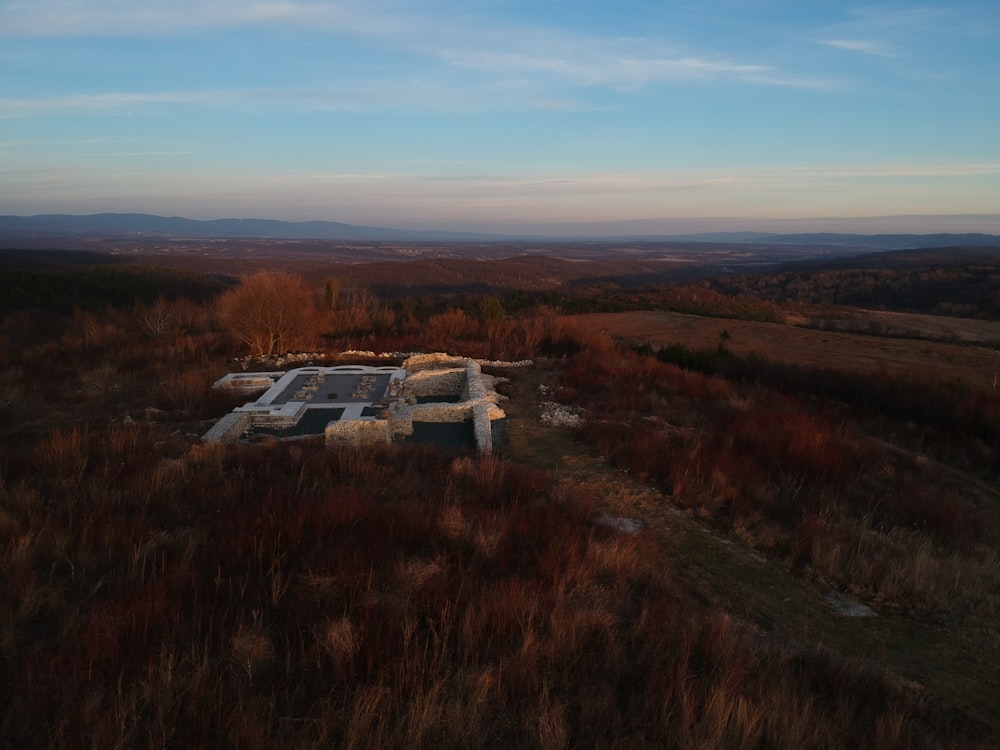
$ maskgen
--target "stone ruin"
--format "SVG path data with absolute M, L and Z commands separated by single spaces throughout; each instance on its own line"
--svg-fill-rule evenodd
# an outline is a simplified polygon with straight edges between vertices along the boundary
M 478 361 L 438 353 L 412 355 L 399 367 L 378 367 L 351 365 L 329 367 L 313 366 L 272 373 L 231 373 L 216 383 L 215 387 L 242 390 L 268 388 L 262 396 L 228 414 L 203 436 L 204 441 L 222 442 L 239 440 L 255 429 L 282 430 L 302 436 L 324 435 L 326 444 L 359 447 L 404 439 L 414 433 L 414 423 L 472 422 L 477 449 L 485 454 L 492 451 L 492 421 L 505 418 L 505 413 L 498 405 L 501 397 L 495 390 L 496 378 L 483 374 Z

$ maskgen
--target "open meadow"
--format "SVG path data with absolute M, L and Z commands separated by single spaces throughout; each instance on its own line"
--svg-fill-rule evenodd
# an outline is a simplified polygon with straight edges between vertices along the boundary
M 956 319 L 905 313 L 889 313 L 874 311 L 852 311 L 849 318 L 843 311 L 834 321 L 850 320 L 859 331 L 844 332 L 821 327 L 825 319 L 808 319 L 791 314 L 785 322 L 765 322 L 719 318 L 664 311 L 635 311 L 622 313 L 598 313 L 567 317 L 570 321 L 585 327 L 607 332 L 612 338 L 627 344 L 648 344 L 657 347 L 679 344 L 694 349 L 710 349 L 721 343 L 735 354 L 744 355 L 756 354 L 771 360 L 808 367 L 825 367 L 867 374 L 887 373 L 897 377 L 943 383 L 963 384 L 972 390 L 991 391 L 1000 368 L 1000 321 Z M 887 321 L 897 330 L 906 331 L 909 336 L 879 334 Z M 942 339 L 958 340 L 963 339 L 962 343 L 945 343 Z

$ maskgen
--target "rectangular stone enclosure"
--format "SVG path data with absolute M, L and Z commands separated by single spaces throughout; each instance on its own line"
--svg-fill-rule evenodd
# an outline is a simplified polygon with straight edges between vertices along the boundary
M 331 367 L 309 366 L 278 373 L 231 373 L 216 383 L 216 387 L 249 390 L 252 385 L 270 387 L 256 400 L 238 408 L 221 420 L 202 437 L 207 441 L 233 441 L 264 433 L 277 436 L 300 437 L 324 435 L 328 444 L 358 447 L 404 438 L 413 433 L 413 422 L 472 422 L 478 450 L 488 452 L 492 450 L 491 422 L 506 415 L 497 405 L 500 398 L 493 387 L 493 379 L 483 376 L 479 364 L 472 360 L 436 354 L 411 356 L 401 367 L 376 367 L 360 365 L 344 365 Z

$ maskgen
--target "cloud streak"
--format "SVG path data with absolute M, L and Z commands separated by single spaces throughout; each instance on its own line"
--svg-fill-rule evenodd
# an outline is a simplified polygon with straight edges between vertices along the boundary
M 209 30 L 255 28 L 268 34 L 281 27 L 352 37 L 501 80 L 513 76 L 536 75 L 579 86 L 610 86 L 624 91 L 660 83 L 717 80 L 733 80 L 755 85 L 830 88 L 831 82 L 782 71 L 769 64 L 731 59 L 723 54 L 691 50 L 655 37 L 608 37 L 569 33 L 542 26 L 518 26 L 467 16 L 457 20 L 453 5 L 440 3 L 346 2 L 260 2 L 247 4 L 230 0 L 178 0 L 170 3 L 148 0 L 92 0 L 86 4 L 64 0 L 35 0 L 31 2 L 0 0 L 0 37 L 115 36 L 133 38 L 149 38 Z
M 202 104 L 234 99 L 239 95 L 235 92 L 148 92 L 144 93 L 114 93 L 84 94 L 45 98 L 22 98 L 0 99 L 0 117 L 7 117 L 45 112 L 63 112 L 102 111 L 127 109 L 139 105 L 164 104 Z
M 819 43 L 841 49 L 884 58 L 914 57 L 918 48 L 922 56 L 931 54 L 945 40 L 977 39 L 996 35 L 1000 30 L 996 13 L 989 14 L 980 9 L 970 12 L 969 8 L 915 6 L 903 8 L 868 7 L 851 10 L 847 20 L 827 27 L 819 33 Z
M 874 40 L 862 39 L 831 39 L 823 42 L 829 46 L 848 51 L 860 52 L 877 57 L 896 58 L 902 55 L 892 50 L 883 43 Z
M 861 216 L 875 210 L 881 215 L 892 213 L 987 212 L 996 206 L 980 190 L 958 197 L 954 180 L 971 177 L 996 181 L 1000 176 L 1000 162 L 987 161 L 970 163 L 747 168 L 732 170 L 697 169 L 605 172 L 597 171 L 564 172 L 545 171 L 429 177 L 417 172 L 392 171 L 365 173 L 322 171 L 268 173 L 253 171 L 240 175 L 179 169 L 161 173 L 152 192 L 138 189 L 149 184 L 148 171 L 133 164 L 98 171 L 61 165 L 38 170 L 0 169 L 0 189 L 12 207 L 44 199 L 51 210 L 78 212 L 106 210 L 109 202 L 119 210 L 138 210 L 200 216 L 274 214 L 275 196 L 293 197 L 294 209 L 283 210 L 284 218 L 313 219 L 332 203 L 338 207 L 337 221 L 405 226 L 489 225 L 508 232 L 517 223 L 573 221 L 638 222 L 658 217 L 735 216 L 775 217 L 777 205 L 783 217 L 813 217 L 821 214 L 810 196 L 826 185 L 837 189 L 823 206 L 829 216 Z M 876 197 L 885 195 L 884 179 L 904 179 L 905 184 L 888 203 L 873 203 Z
M 947 164 L 865 165 L 784 167 L 779 166 L 718 170 L 698 168 L 675 170 L 551 172 L 540 173 L 429 175 L 404 172 L 369 174 L 322 173 L 275 176 L 270 178 L 285 183 L 304 181 L 312 185 L 324 183 L 351 189 L 368 188 L 383 190 L 390 184 L 405 192 L 412 190 L 436 195 L 463 196 L 486 196 L 507 195 L 520 196 L 529 201 L 539 192 L 579 195 L 640 194 L 648 197 L 660 193 L 699 191 L 725 191 L 754 189 L 758 187 L 798 186 L 822 182 L 846 182 L 859 183 L 884 180 L 918 178 L 928 180 L 973 177 L 1000 177 L 1000 162 L 987 161 Z
M 229 0 L 174 0 L 168 3 L 161 0 L 93 0 L 83 3 L 72 0 L 6 0 L 0 3 L 0 36 L 125 36 L 132 37 L 159 36 L 197 29 L 214 29 L 278 24 L 307 28 L 320 24 L 329 29 L 340 28 L 346 31 L 359 31 L 376 28 L 377 15 L 353 3 L 339 2 L 266 2 L 246 3 Z M 365 7 L 375 7 L 374 2 Z
M 468 113 L 502 110 L 552 111 L 567 112 L 593 109 L 585 101 L 547 96 L 537 87 L 527 90 L 489 84 L 476 87 L 404 79 L 351 83 L 324 90 L 234 90 L 135 92 L 111 92 L 28 98 L 0 98 L 0 121 L 44 115 L 108 115 L 133 116 L 161 107 L 234 108 L 294 110 L 307 113 L 355 115 L 380 110 Z

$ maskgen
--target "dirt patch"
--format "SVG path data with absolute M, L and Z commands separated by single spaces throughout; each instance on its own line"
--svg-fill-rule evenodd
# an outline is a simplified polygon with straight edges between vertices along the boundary
M 875 617 L 877 614 L 873 609 L 854 597 L 840 592 L 831 591 L 825 595 L 824 599 L 828 602 L 837 614 L 848 617 Z

